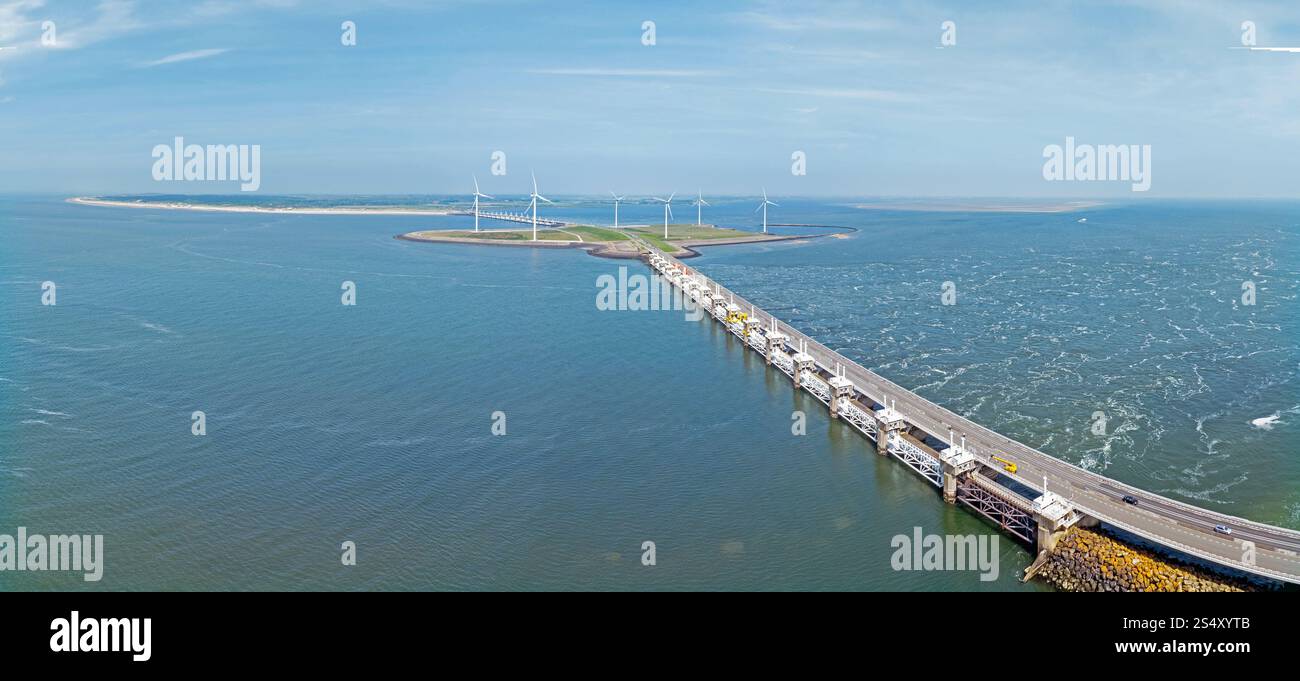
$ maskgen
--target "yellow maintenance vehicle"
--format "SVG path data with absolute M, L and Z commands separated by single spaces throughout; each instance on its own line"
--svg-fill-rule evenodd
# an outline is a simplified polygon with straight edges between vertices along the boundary
M 743 330 L 744 335 L 748 335 L 749 331 L 746 322 L 748 318 L 748 314 L 744 312 L 732 312 L 726 318 L 726 323 L 731 324 L 739 324 Z
M 1017 472 L 1018 466 L 1013 462 L 998 456 L 993 456 L 991 460 L 1001 463 L 1006 471 L 1013 474 Z

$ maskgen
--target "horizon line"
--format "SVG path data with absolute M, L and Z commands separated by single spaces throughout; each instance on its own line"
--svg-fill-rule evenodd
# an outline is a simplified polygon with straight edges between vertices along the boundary
M 769 193 L 791 199 L 915 200 L 979 200 L 983 201 L 1000 200 L 1044 202 L 1077 202 L 1114 203 L 1164 201 L 1171 200 L 1188 201 L 1255 200 L 1300 201 L 1300 195 L 1217 196 L 1193 195 L 1154 196 L 1136 193 L 1132 196 L 1091 196 L 1087 197 L 1000 195 L 897 194 L 823 194 Z M 103 198 L 117 196 L 169 196 L 203 198 L 208 197 L 241 197 L 247 199 L 281 197 L 406 197 L 419 196 L 442 197 L 470 197 L 473 192 L 298 192 L 294 191 L 274 192 L 203 192 L 197 193 L 141 192 L 73 193 L 58 191 L 0 191 L 0 196 L 62 196 L 68 198 Z M 554 197 L 599 198 L 609 201 L 608 192 L 550 192 Z M 747 199 L 761 197 L 761 193 L 748 194 L 719 193 L 707 195 L 716 198 Z M 623 194 L 623 200 L 650 199 L 665 192 L 647 192 L 636 194 Z M 530 196 L 527 192 L 514 193 L 498 193 L 496 197 L 509 196 Z M 695 200 L 688 196 L 681 200 Z

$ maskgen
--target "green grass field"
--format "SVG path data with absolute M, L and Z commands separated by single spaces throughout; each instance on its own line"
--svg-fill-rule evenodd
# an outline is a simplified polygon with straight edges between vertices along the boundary
M 579 234 L 586 241 L 601 242 L 605 242 L 627 240 L 629 237 L 620 230 L 616 230 L 600 227 L 581 225 L 583 226 L 566 227 L 564 231 Z
M 755 236 L 756 233 L 725 228 L 719 228 L 708 226 L 697 226 L 693 224 L 674 224 L 670 223 L 668 227 L 669 240 L 717 239 Z M 639 236 L 663 238 L 663 229 L 661 224 L 660 226 L 649 226 L 629 227 L 627 231 L 635 233 Z
M 669 242 L 673 241 L 719 239 L 758 236 L 753 232 L 707 226 L 698 226 L 694 224 L 678 224 L 670 223 L 668 227 Z M 626 231 L 644 239 L 660 249 L 669 252 L 677 250 L 676 246 L 665 241 L 663 237 L 664 232 L 662 226 L 639 226 L 626 228 Z
M 576 241 L 580 238 L 585 243 L 603 243 L 628 240 L 631 235 L 641 238 L 665 252 L 678 251 L 675 241 L 719 239 L 757 236 L 752 232 L 706 226 L 697 226 L 693 224 L 669 224 L 669 240 L 664 240 L 662 227 L 648 226 L 638 226 L 615 230 L 611 228 L 588 225 L 569 226 L 562 229 L 538 229 L 538 239 L 546 241 Z M 463 230 L 443 231 L 425 231 L 412 233 L 418 238 L 442 239 L 475 239 L 505 241 L 526 241 L 532 239 L 532 229 L 493 230 L 476 232 Z
M 627 236 L 615 230 L 591 226 L 575 226 L 562 229 L 539 229 L 537 233 L 538 240 L 553 241 L 581 241 L 594 243 L 627 240 Z M 532 230 L 530 228 L 517 230 L 493 230 L 476 232 L 463 230 L 415 232 L 414 236 L 428 238 L 458 238 L 491 240 L 522 241 L 532 239 Z
M 531 229 L 527 231 L 483 231 L 479 232 L 455 230 L 443 230 L 415 232 L 411 235 L 420 238 L 440 239 L 475 239 L 501 241 L 516 241 L 531 240 L 532 234 Z M 572 236 L 547 230 L 538 230 L 538 240 L 556 241 L 563 241 L 574 240 Z

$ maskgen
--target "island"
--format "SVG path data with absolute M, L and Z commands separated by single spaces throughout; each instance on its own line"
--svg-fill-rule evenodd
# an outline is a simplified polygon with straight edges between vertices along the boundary
M 416 231 L 398 235 L 399 239 L 414 241 L 556 248 L 581 248 L 596 256 L 614 258 L 638 258 L 642 252 L 637 243 L 645 242 L 664 252 L 679 258 L 687 258 L 699 255 L 695 247 L 800 240 L 819 237 L 843 238 L 854 229 L 841 227 L 824 233 L 791 235 L 766 234 L 709 225 L 683 224 L 669 224 L 666 239 L 661 225 L 625 225 L 617 229 L 593 225 L 565 224 L 558 227 L 539 228 L 534 241 L 532 229 L 438 230 Z

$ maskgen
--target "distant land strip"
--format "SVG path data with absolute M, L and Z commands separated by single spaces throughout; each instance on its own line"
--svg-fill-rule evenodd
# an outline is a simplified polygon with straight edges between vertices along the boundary
M 365 215 L 369 214 L 445 216 L 459 213 L 455 208 L 439 208 L 367 206 L 294 207 L 290 206 L 247 206 L 167 201 L 153 201 L 141 200 L 129 201 L 88 197 L 74 197 L 66 200 L 70 203 L 106 207 L 116 207 L 237 213 L 270 213 L 316 215 L 336 214 L 349 215 Z

